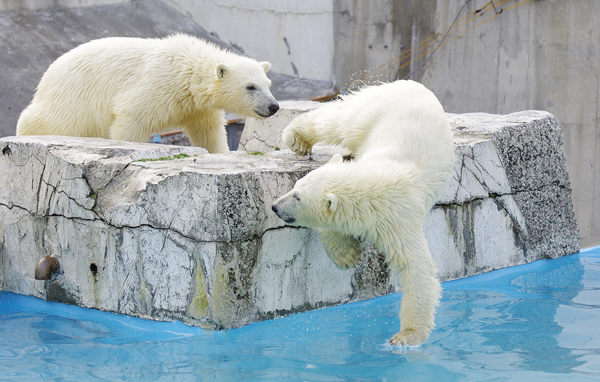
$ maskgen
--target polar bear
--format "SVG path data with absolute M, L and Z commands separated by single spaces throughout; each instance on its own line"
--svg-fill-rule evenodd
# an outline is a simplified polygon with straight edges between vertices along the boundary
M 269 90 L 271 82 L 266 75 L 271 63 L 261 62 L 229 52 L 202 40 L 183 34 L 178 34 L 162 39 L 122 38 L 106 38 L 92 41 L 79 46 L 60 57 L 51 65 L 43 76 L 31 103 L 22 113 L 17 124 L 17 135 L 61 135 L 106 138 L 146 143 L 151 135 L 181 127 L 194 145 L 204 147 L 211 153 L 228 152 L 224 110 L 248 117 L 265 118 L 274 114 L 280 107 Z
M 297 181 L 292 190 L 277 200 L 271 208 L 286 224 L 314 228 L 331 260 L 340 268 L 344 269 L 356 266 L 361 257 L 359 237 L 372 241 L 385 255 L 389 267 L 398 274 L 403 293 L 400 311 L 401 329 L 390 341 L 392 345 L 418 346 L 425 341 L 434 325 L 435 306 L 439 303 L 441 287 L 436 275 L 437 271 L 428 248 L 423 229 L 425 217 L 435 202 L 441 189 L 451 175 L 454 159 L 453 133 L 442 106 L 433 93 L 417 82 L 403 80 L 383 85 L 370 87 L 297 117 L 283 131 L 283 141 L 298 154 L 309 154 L 315 142 L 344 146 L 352 151 L 354 159 L 346 162 L 338 153 L 326 164 Z

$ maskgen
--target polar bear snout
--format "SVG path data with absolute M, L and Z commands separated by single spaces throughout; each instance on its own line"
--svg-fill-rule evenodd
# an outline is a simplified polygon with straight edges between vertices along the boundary
M 274 103 L 270 105 L 269 106 L 269 110 L 270 116 L 275 114 L 279 109 L 280 108 L 278 103 Z
M 279 201 L 276 201 L 272 206 L 272 208 L 273 212 L 287 224 L 292 224 L 294 223 L 296 219 L 284 211 L 278 204 Z
M 266 108 L 256 109 L 254 111 L 255 113 L 261 117 L 265 118 L 269 117 L 273 115 L 278 111 L 280 107 L 278 103 L 276 102 L 269 104 Z

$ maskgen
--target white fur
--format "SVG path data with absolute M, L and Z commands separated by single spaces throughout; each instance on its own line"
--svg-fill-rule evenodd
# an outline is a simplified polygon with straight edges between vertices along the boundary
M 423 225 L 426 215 L 435 202 L 439 192 L 449 177 L 454 160 L 453 134 L 443 109 L 434 94 L 418 83 L 411 81 L 397 81 L 393 83 L 368 88 L 298 117 L 284 130 L 283 140 L 299 154 L 310 153 L 313 145 L 318 142 L 343 145 L 353 152 L 356 159 L 344 162 L 338 154 L 328 163 L 299 180 L 293 189 L 274 203 L 273 210 L 289 224 L 311 227 L 317 230 L 328 255 L 341 268 L 348 268 L 360 261 L 360 247 L 357 238 L 363 237 L 375 243 L 385 255 L 391 269 L 398 273 L 403 294 L 400 312 L 401 324 L 400 332 L 390 340 L 393 345 L 418 345 L 425 341 L 434 325 L 434 312 L 439 300 L 441 289 L 423 231 Z
M 17 135 L 60 135 L 98 137 L 131 141 L 146 142 L 151 135 L 182 127 L 194 145 L 204 147 L 210 152 L 228 152 L 225 128 L 224 110 L 251 117 L 268 117 L 279 107 L 269 90 L 270 81 L 266 76 L 270 63 L 257 61 L 228 52 L 202 40 L 181 33 L 164 39 L 110 38 L 95 40 L 79 46 L 60 57 L 49 67 L 40 82 L 31 104 L 22 112 L 17 125 Z

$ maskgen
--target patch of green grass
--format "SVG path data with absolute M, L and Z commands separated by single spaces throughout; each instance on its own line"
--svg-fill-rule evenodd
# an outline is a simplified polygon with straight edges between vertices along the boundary
M 280 148 L 276 146 L 274 149 L 275 151 L 279 151 L 280 149 Z
M 143 162 L 162 161 L 178 159 L 186 158 L 191 157 L 187 154 L 181 153 L 170 157 L 150 158 L 144 159 L 140 159 L 136 161 Z
M 251 155 L 264 155 L 263 153 L 259 151 L 254 151 L 256 152 L 249 152 L 246 154 Z

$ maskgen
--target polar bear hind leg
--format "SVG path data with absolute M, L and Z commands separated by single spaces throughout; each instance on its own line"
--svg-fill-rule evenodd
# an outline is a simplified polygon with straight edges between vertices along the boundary
M 133 142 L 147 142 L 153 133 L 150 129 L 145 129 L 133 118 L 128 117 L 124 114 L 120 114 L 115 116 L 109 128 L 109 139 Z

